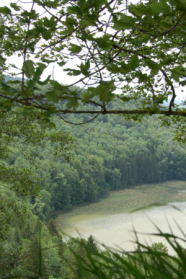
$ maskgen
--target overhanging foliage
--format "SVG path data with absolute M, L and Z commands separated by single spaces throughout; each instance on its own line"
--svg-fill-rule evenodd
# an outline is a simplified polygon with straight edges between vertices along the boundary
M 22 81 L 13 81 L 8 85 L 1 81 L 0 104 L 2 110 L 9 111 L 16 105 L 21 106 L 27 115 L 34 107 L 41 110 L 44 119 L 48 119 L 53 114 L 76 113 L 138 115 L 155 114 L 179 116 L 186 116 L 185 106 L 177 107 L 175 101 L 178 86 L 185 86 L 185 39 L 186 15 L 185 0 L 161 0 L 141 1 L 136 5 L 131 4 L 127 1 L 115 0 L 108 1 L 62 0 L 49 1 L 43 0 L 34 0 L 25 5 L 20 1 L 11 4 L 11 8 L 5 7 L 0 7 L 1 19 L 1 34 L 0 47 L 2 66 L 0 72 L 4 73 L 5 66 L 10 67 L 5 62 L 7 58 L 14 54 L 23 58 L 23 65 L 19 71 L 22 75 Z M 70 91 L 70 86 L 62 85 L 49 76 L 45 81 L 41 81 L 41 75 L 48 65 L 55 62 L 70 76 L 79 76 L 78 81 L 70 85 L 84 84 L 87 90 L 84 92 L 76 88 Z M 108 103 L 117 97 L 123 102 L 133 99 L 137 101 L 137 108 L 133 110 L 123 110 L 113 111 L 108 109 Z M 65 68 L 66 62 L 78 57 L 78 65 L 73 68 Z M 56 105 L 59 101 L 66 102 L 66 107 L 62 110 L 57 110 Z M 85 107 L 88 102 L 94 104 L 96 109 L 87 111 Z M 37 85 L 46 85 L 51 84 L 45 92 Z M 169 100 L 169 105 L 166 109 L 162 107 L 163 102 Z M 80 104 L 84 104 L 83 110 L 77 111 Z M 117 88 L 120 88 L 121 95 L 115 94 Z M 38 14 L 38 9 L 43 10 L 44 14 Z

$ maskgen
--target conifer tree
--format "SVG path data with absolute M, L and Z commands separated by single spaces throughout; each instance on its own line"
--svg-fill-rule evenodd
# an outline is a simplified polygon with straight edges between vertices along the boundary
M 94 251 L 98 252 L 98 249 L 94 239 L 92 235 L 90 235 L 87 240 L 87 246 Z
M 23 238 L 30 239 L 33 234 L 30 226 L 30 222 L 28 221 L 27 225 L 23 228 L 25 229 L 22 229 L 22 232 L 21 230 Z
M 39 266 L 41 263 L 42 269 L 42 275 L 44 279 L 49 279 L 49 275 L 47 271 L 47 267 L 46 267 L 44 259 L 39 257 L 39 240 L 37 235 L 36 234 L 31 238 L 27 256 L 26 256 L 24 261 L 24 265 L 27 269 L 28 275 L 31 276 L 37 276 L 39 273 Z
M 53 219 L 49 219 L 51 220 L 49 221 L 47 226 L 49 231 L 52 236 L 56 236 L 60 238 L 61 237 L 58 231 L 55 223 Z

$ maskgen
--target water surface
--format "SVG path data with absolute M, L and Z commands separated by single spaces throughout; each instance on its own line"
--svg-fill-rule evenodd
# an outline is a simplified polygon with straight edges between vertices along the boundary
M 79 236 L 86 238 L 88 238 L 91 233 L 99 243 L 107 245 L 107 246 L 122 249 L 129 251 L 133 250 L 136 246 L 131 242 L 135 240 L 133 231 L 134 229 L 138 232 L 147 234 L 157 232 L 153 222 L 164 232 L 170 232 L 169 225 L 171 226 L 175 234 L 181 236 L 181 232 L 175 224 L 175 220 L 181 225 L 182 229 L 186 232 L 186 203 L 186 182 L 180 181 L 173 181 L 159 184 L 152 184 L 139 186 L 129 189 L 111 192 L 110 196 L 95 203 L 90 204 L 75 208 L 72 212 L 64 214 L 59 214 L 56 220 L 59 229 L 64 232 L 64 233 L 74 237 Z M 143 243 L 147 242 L 149 245 L 155 242 L 162 242 L 168 246 L 166 241 L 156 236 L 149 236 L 142 234 L 138 234 L 140 241 Z M 162 206 L 154 207 L 141 211 L 130 214 L 128 213 L 131 209 L 147 206 L 153 203 L 163 203 L 168 205 Z M 171 206 L 175 206 L 183 212 L 181 212 L 176 210 Z M 174 253 L 173 252 L 169 246 L 170 253 Z

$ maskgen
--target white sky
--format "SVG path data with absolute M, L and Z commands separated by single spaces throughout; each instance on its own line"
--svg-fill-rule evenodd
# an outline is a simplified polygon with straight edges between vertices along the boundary
M 52 75 L 53 78 L 61 83 L 66 84 L 73 84 L 71 83 L 77 81 L 81 78 L 80 74 L 78 77 L 75 77 L 67 75 L 65 71 L 62 71 L 61 67 L 56 63 L 49 63 L 51 64 L 47 67 L 43 73 L 42 78 L 43 81 L 45 79 L 49 76 L 47 75 Z M 14 55 L 10 57 L 11 58 L 7 61 L 11 63 L 11 64 L 15 64 L 18 68 L 22 68 L 23 59 L 22 58 L 17 56 L 18 55 Z M 15 3 L 18 1 L 16 0 L 5 0 L 7 1 L 0 0 L 0 6 L 6 6 L 10 7 L 10 3 Z M 70 62 L 65 64 L 65 68 L 73 68 L 75 64 L 79 63 L 78 62 L 78 59 L 75 60 L 75 59 Z M 26 2 L 29 2 L 29 0 L 24 0 L 24 4 Z M 12 68 L 14 73 L 15 71 L 16 73 L 15 69 Z M 37 11 L 39 12 L 39 8 Z
M 77 77 L 67 75 L 65 71 L 62 70 L 60 66 L 59 67 L 57 63 L 51 63 L 43 73 L 42 78 L 43 81 L 45 79 L 49 76 L 47 75 L 51 75 L 53 79 L 58 81 L 63 84 L 71 84 L 79 80 L 84 75 L 75 76 Z M 15 64 L 18 68 L 22 68 L 22 62 L 23 62 L 22 58 L 17 56 L 18 55 L 12 55 L 14 56 L 10 57 L 9 61 L 11 64 Z M 176 91 L 177 96 L 177 100 L 181 99 L 184 100 L 186 99 L 186 94 L 180 90 L 184 88 L 178 88 Z M 65 64 L 64 68 L 74 68 L 75 64 L 79 64 L 77 58 Z M 1 0 L 0 2 L 0 6 L 9 6 L 11 2 L 15 3 L 18 1 L 16 0 L 7 0 L 5 1 Z M 140 1 L 138 0 L 131 0 L 133 1 L 129 1 L 134 3 Z M 29 0 L 24 0 L 24 4 L 26 2 L 29 2 Z M 38 12 L 43 12 L 41 11 L 43 10 L 39 11 L 39 9 L 38 8 Z M 14 68 L 13 71 L 14 72 L 15 72 Z M 77 85 L 81 86 L 80 84 Z

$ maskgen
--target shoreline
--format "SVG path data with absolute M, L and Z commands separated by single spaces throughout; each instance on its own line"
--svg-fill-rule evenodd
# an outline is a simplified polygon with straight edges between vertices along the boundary
M 156 207 L 149 208 L 142 211 L 138 211 L 130 214 L 124 213 L 112 214 L 108 216 L 100 215 L 86 215 L 84 214 L 83 219 L 79 215 L 79 220 L 74 218 L 70 218 L 68 226 L 63 230 L 64 233 L 73 237 L 79 237 L 88 238 L 91 234 L 99 245 L 100 246 L 104 245 L 110 248 L 122 249 L 126 251 L 134 251 L 135 247 L 133 242 L 134 240 L 134 232 L 132 233 L 134 228 L 138 234 L 139 239 L 141 243 L 151 245 L 155 242 L 161 242 L 167 246 L 170 254 L 175 254 L 172 248 L 168 244 L 166 240 L 158 236 L 151 236 L 147 234 L 158 233 L 153 224 L 154 223 L 164 232 L 170 233 L 169 224 L 172 229 L 174 234 L 181 237 L 182 235 L 174 220 L 174 218 L 184 231 L 186 231 L 186 202 L 175 202 L 164 206 Z M 174 209 L 174 206 L 178 208 L 178 210 Z M 64 239 L 68 239 L 64 235 Z M 186 248 L 186 244 L 182 246 Z M 180 209 L 183 212 L 179 212 Z

